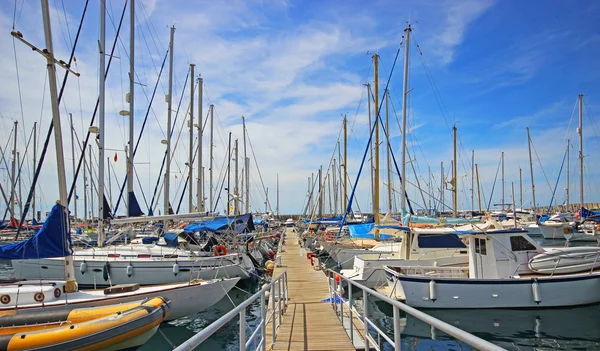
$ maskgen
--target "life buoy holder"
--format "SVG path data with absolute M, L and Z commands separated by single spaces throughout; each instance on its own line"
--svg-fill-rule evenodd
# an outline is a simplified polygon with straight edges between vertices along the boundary
M 40 302 L 44 301 L 45 297 L 43 293 L 44 292 L 37 292 L 36 294 L 35 292 L 34 299 L 36 302 Z
M 227 249 L 226 247 L 222 245 L 219 245 L 215 247 L 214 254 L 216 256 L 223 256 L 227 254 Z
M 54 291 L 54 296 L 55 298 L 59 298 L 61 295 L 61 290 L 59 288 L 55 288 Z
M 11 299 L 9 295 L 2 295 L 0 298 L 0 302 L 5 305 L 10 303 Z

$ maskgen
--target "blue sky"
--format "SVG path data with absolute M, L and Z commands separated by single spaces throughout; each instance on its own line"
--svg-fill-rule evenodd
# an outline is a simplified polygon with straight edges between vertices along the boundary
M 598 96 L 600 32 L 595 21 L 600 14 L 600 4 L 590 1 L 526 1 L 373 1 L 367 7 L 363 1 L 196 1 L 136 0 L 136 77 L 136 136 L 169 41 L 169 25 L 175 25 L 174 102 L 179 100 L 189 63 L 196 63 L 196 74 L 201 73 L 205 84 L 204 115 L 210 103 L 216 105 L 215 180 L 223 166 L 228 131 L 242 142 L 241 115 L 247 116 L 249 135 L 261 170 L 260 178 L 253 160 L 251 206 L 255 210 L 264 210 L 261 177 L 269 189 L 271 206 L 275 211 L 275 178 L 280 174 L 280 213 L 299 213 L 306 198 L 306 179 L 322 165 L 328 166 L 345 113 L 353 127 L 349 140 L 349 174 L 353 182 L 369 135 L 364 83 L 373 81 L 371 54 L 380 53 L 380 85 L 382 93 L 407 21 L 412 22 L 409 95 L 409 144 L 421 183 L 428 181 L 427 168 L 431 167 L 437 185 L 441 160 L 448 171 L 451 158 L 451 125 L 456 123 L 459 135 L 459 208 L 470 208 L 470 156 L 474 149 L 485 198 L 489 199 L 501 151 L 505 151 L 506 181 L 505 201 L 509 202 L 510 182 L 514 182 L 518 193 L 519 167 L 523 167 L 525 204 L 531 199 L 525 127 L 530 126 L 537 157 L 534 167 L 538 204 L 547 205 L 558 173 L 567 138 L 572 139 L 571 160 L 571 202 L 575 201 L 578 187 L 575 102 L 579 93 L 585 94 L 585 199 L 597 201 L 597 150 L 600 131 L 594 122 L 600 108 Z M 14 49 L 10 32 L 14 22 L 26 39 L 43 47 L 43 30 L 38 2 L 17 1 L 16 15 L 13 1 L 0 4 L 0 42 L 6 49 L 0 57 L 0 79 L 8 83 L 0 87 L 0 134 L 4 149 L 14 119 L 19 120 L 19 150 L 23 150 L 34 121 L 38 121 L 45 134 L 50 119 L 44 60 L 17 41 Z M 72 113 L 79 136 L 86 130 L 97 94 L 97 49 L 99 0 L 91 0 L 76 55 L 81 78 L 70 77 L 61 111 L 66 126 L 68 113 Z M 129 39 L 129 21 L 127 12 L 107 84 L 107 147 L 120 156 L 112 177 L 123 178 L 126 121 L 118 114 L 126 105 Z M 140 182 L 135 188 L 143 209 L 142 190 L 150 202 L 165 148 L 160 143 L 166 127 L 166 102 L 167 76 L 164 72 L 136 161 Z M 56 55 L 66 60 L 83 10 L 83 1 L 50 1 Z M 171 203 L 179 202 L 189 140 L 184 118 L 180 117 L 174 129 L 184 131 L 174 156 Z M 54 151 L 49 152 L 37 200 L 47 209 L 57 197 Z M 389 85 L 392 102 L 399 115 L 401 107 L 403 58 L 401 54 Z M 108 1 L 107 46 L 111 46 L 124 1 Z M 362 209 L 370 208 L 369 180 L 364 174 L 358 186 L 358 201 Z M 392 112 L 392 144 L 399 160 L 400 138 L 395 116 Z M 23 110 L 16 85 L 15 53 L 18 60 Z M 182 99 L 182 117 L 189 103 L 189 85 Z M 564 202 L 564 173 L 557 194 L 558 202 Z M 419 193 L 411 186 L 407 192 L 418 203 Z M 8 174 L 3 169 L 0 180 L 6 188 Z M 496 189 L 491 203 L 499 203 L 501 196 Z M 23 178 L 23 188 L 28 188 L 30 174 Z M 118 194 L 113 183 L 113 203 Z M 408 180 L 415 182 L 411 169 Z M 66 176 L 72 180 L 70 166 Z

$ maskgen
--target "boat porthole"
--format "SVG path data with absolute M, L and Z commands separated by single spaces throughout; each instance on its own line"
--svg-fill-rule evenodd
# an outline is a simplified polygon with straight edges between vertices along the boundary
M 55 298 L 59 298 L 61 296 L 61 292 L 59 288 L 55 288 L 54 290 L 54 294 Z
M 11 299 L 9 295 L 2 295 L 0 298 L 0 302 L 3 304 L 7 304 L 10 303 Z
M 70 329 L 74 329 L 75 327 L 76 326 L 72 325 L 71 324 Z
M 24 333 L 22 336 L 21 334 L 21 339 L 25 339 L 26 335 Z
M 39 292 L 34 295 L 34 299 L 36 302 L 40 302 L 44 301 L 45 296 L 44 295 L 42 292 Z

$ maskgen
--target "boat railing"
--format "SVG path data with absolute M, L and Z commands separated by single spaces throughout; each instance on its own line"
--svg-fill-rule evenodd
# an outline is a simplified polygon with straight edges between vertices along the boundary
M 237 317 L 239 317 L 239 346 L 238 350 L 242 351 L 251 350 L 256 350 L 267 351 L 267 343 L 269 343 L 269 349 L 275 342 L 277 328 L 281 325 L 283 314 L 288 304 L 288 281 L 287 272 L 283 272 L 282 274 L 275 278 L 256 293 L 223 316 L 177 347 L 173 351 L 183 351 L 192 350 L 201 344 L 225 325 Z M 260 314 L 256 326 L 247 339 L 246 337 L 247 333 L 246 316 L 247 308 L 258 300 L 260 301 Z M 270 325 L 272 329 L 271 340 L 267 340 L 267 329 Z M 267 312 L 267 299 L 269 302 L 270 310 Z
M 402 331 L 400 311 L 410 315 L 447 334 L 479 350 L 495 351 L 504 349 L 465 331 L 433 317 L 425 313 L 360 284 L 337 273 L 326 269 L 330 288 L 330 302 L 344 328 L 348 324 L 348 332 L 353 345 L 359 331 L 355 330 L 354 319 L 357 318 L 363 328 L 364 350 L 372 349 L 380 351 L 384 348 L 383 341 L 387 342 L 396 351 L 402 351 L 402 340 L 401 335 Z M 378 327 L 375 319 L 369 317 L 369 298 L 384 301 L 393 307 L 393 336 L 389 335 Z M 353 308 L 353 295 L 356 290 L 362 291 L 362 302 L 363 310 L 359 312 Z M 347 302 L 344 302 L 341 286 L 347 285 Z M 373 331 L 376 335 L 377 341 L 373 339 Z
M 589 254 L 583 253 L 578 255 L 574 254 L 570 254 L 564 257 L 560 256 L 555 256 L 556 262 L 550 275 L 551 278 L 555 273 L 560 264 L 562 258 L 571 260 L 575 258 L 576 259 L 585 259 L 589 258 L 594 257 L 594 261 L 590 269 L 589 273 L 592 274 L 596 268 L 596 264 L 600 261 L 600 250 L 598 250 L 595 255 L 593 254 Z M 520 267 L 524 265 L 528 265 L 533 260 L 529 260 L 529 262 L 519 264 L 516 268 L 512 276 L 517 276 L 517 272 Z
M 415 276 L 423 276 L 441 278 L 467 278 L 469 273 L 469 267 L 451 267 L 423 266 L 398 266 L 394 267 L 395 270 L 404 275 Z

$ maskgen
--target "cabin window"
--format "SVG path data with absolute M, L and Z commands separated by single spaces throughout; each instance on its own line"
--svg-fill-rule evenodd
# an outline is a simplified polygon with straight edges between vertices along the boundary
M 475 238 L 475 252 L 482 255 L 487 255 L 486 245 L 486 241 L 485 239 Z
M 511 238 L 510 236 L 511 247 L 512 251 L 535 251 L 536 247 L 525 238 L 521 236 L 512 236 Z

